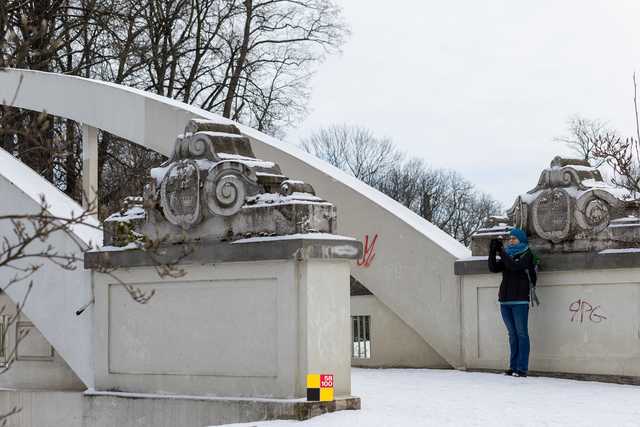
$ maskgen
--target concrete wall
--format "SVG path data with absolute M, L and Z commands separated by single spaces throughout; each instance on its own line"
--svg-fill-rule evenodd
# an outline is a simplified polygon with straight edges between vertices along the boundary
M 33 281 L 33 288 L 27 300 L 23 312 L 54 347 L 59 354 L 88 387 L 93 386 L 93 343 L 92 339 L 93 307 L 89 307 L 82 315 L 76 316 L 75 311 L 90 301 L 92 297 L 88 271 L 83 270 L 81 264 L 74 270 L 65 270 L 49 260 L 41 258 L 30 258 L 14 264 L 25 266 L 33 264 L 41 265 L 40 269 L 26 280 L 15 284 L 6 289 L 6 293 L 14 302 L 23 301 L 29 281 Z M 54 197 L 65 196 L 34 172 L 11 156 L 0 156 L 0 199 L 3 200 L 2 215 L 38 213 L 40 209 L 38 201 L 21 189 L 22 181 L 18 180 L 13 181 L 4 176 L 8 169 L 19 167 L 25 181 L 29 181 L 35 176 L 41 184 L 41 191 L 47 194 L 49 204 Z M 83 243 L 72 233 L 58 232 L 49 236 L 46 242 L 36 241 L 30 245 L 28 252 L 36 253 L 51 244 L 59 254 L 72 254 L 81 258 Z M 14 240 L 13 225 L 8 221 L 0 221 L 0 236 Z M 0 271 L 0 287 L 4 287 L 16 274 L 15 270 L 3 267 Z M 83 210 L 76 204 L 76 215 Z
M 341 398 L 331 402 L 308 402 L 298 399 L 294 400 L 244 399 L 226 399 L 180 396 L 134 395 L 123 393 L 34 391 L 0 390 L 0 414 L 5 414 L 14 407 L 22 410 L 7 419 L 9 427 L 203 427 L 281 419 L 296 420 L 300 421 L 329 412 L 360 409 L 360 400 L 356 398 Z
M 366 315 L 370 316 L 371 357 L 368 359 L 352 358 L 352 366 L 363 367 L 400 367 L 423 368 L 450 368 L 451 366 L 411 328 L 373 295 L 351 296 L 351 316 Z
M 298 356 L 298 376 L 295 396 L 306 396 L 306 373 L 334 374 L 334 393 L 339 396 L 351 395 L 351 388 L 349 315 L 350 311 L 349 282 L 350 267 L 349 262 L 311 260 L 298 264 L 299 285 L 298 296 L 298 327 L 299 331 Z
M 350 370 L 348 346 L 349 304 L 349 260 L 319 260 L 297 261 L 292 259 L 285 261 L 246 262 L 184 265 L 185 276 L 179 279 L 158 277 L 154 268 L 147 267 L 119 270 L 115 273 L 119 279 L 144 291 L 155 290 L 155 294 L 147 304 L 141 305 L 132 300 L 121 284 L 108 275 L 94 272 L 96 303 L 96 390 L 216 396 L 292 398 L 306 396 L 306 373 L 334 373 L 336 395 L 350 395 Z
M 614 269 L 540 272 L 538 280 L 538 294 L 542 305 L 530 309 L 530 329 L 531 344 L 530 371 L 627 376 L 640 376 L 640 268 L 620 268 Z M 471 274 L 463 276 L 463 336 L 465 365 L 470 368 L 504 369 L 507 365 L 508 347 L 506 330 L 500 316 L 497 296 L 501 274 Z
M 0 390 L 0 413 L 4 414 L 17 407 L 21 411 L 7 419 L 7 426 L 16 427 L 83 427 L 83 394 L 79 392 L 49 391 L 24 391 Z
M 10 365 L 8 370 L 0 375 L 0 388 L 12 388 L 24 390 L 86 390 L 85 386 L 40 332 L 26 316 L 22 315 L 18 321 L 9 326 L 6 336 L 5 347 L 4 351 L 6 356 L 2 363 L 14 353 L 16 360 Z M 15 305 L 6 294 L 0 294 L 0 305 L 5 307 L 3 312 L 5 316 L 15 316 Z M 18 333 L 26 333 L 25 337 L 16 343 Z M 0 323 L 7 319 L 0 316 Z

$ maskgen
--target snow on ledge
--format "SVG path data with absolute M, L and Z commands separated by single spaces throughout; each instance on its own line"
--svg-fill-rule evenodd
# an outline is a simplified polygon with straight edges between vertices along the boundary
M 150 399 L 188 400 L 227 401 L 249 401 L 286 403 L 305 402 L 306 398 L 287 399 L 269 398 L 254 398 L 232 397 L 203 396 L 185 395 L 154 394 L 148 393 L 113 392 L 103 391 L 97 391 L 93 389 L 87 389 L 83 394 L 86 396 L 110 396 L 137 399 L 143 398 Z
M 599 254 L 611 254 L 632 253 L 640 253 L 640 248 L 624 248 L 620 249 L 608 249 L 600 251 Z
M 143 249 L 143 244 L 139 242 L 130 242 L 126 245 L 122 246 L 117 246 L 109 245 L 97 247 L 88 252 L 112 252 L 125 251 L 137 249 Z
M 274 236 L 263 236 L 247 238 L 234 241 L 231 244 L 237 244 L 252 243 L 272 241 L 295 240 L 303 239 L 308 240 L 325 240 L 358 241 L 355 238 L 327 233 L 299 233 L 295 234 Z
M 484 256 L 480 255 L 482 256 L 475 256 L 467 257 L 457 260 L 461 262 L 476 261 L 488 261 L 488 256 Z M 501 257 L 497 256 L 498 259 Z

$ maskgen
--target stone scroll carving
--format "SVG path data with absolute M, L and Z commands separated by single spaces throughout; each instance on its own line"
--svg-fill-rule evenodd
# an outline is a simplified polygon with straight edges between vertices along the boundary
M 204 186 L 204 191 L 209 212 L 214 215 L 229 216 L 237 214 L 245 203 L 248 197 L 259 193 L 259 187 L 256 176 L 252 169 L 242 163 L 235 161 L 230 160 L 219 162 L 210 168 Z
M 336 232 L 336 210 L 333 205 L 318 197 L 310 184 L 286 177 L 276 163 L 256 158 L 252 150 L 249 138 L 242 135 L 234 125 L 222 124 L 201 120 L 191 120 L 186 126 L 184 134 L 177 136 L 172 158 L 157 168 L 151 169 L 149 181 L 145 188 L 143 204 L 144 216 L 139 215 L 140 205 L 135 206 L 137 215 L 130 232 L 174 242 L 189 240 L 233 240 L 245 237 L 266 236 L 313 232 Z M 114 237 L 123 223 L 129 223 L 132 206 L 108 218 L 105 223 L 105 245 L 128 240 Z
M 486 254 L 489 239 L 507 235 L 512 226 L 525 229 L 530 236 L 530 243 L 541 252 L 580 252 L 616 248 L 640 247 L 640 222 L 639 201 L 632 199 L 626 190 L 610 186 L 604 181 L 600 172 L 584 160 L 555 157 L 548 168 L 543 170 L 536 186 L 531 190 L 517 197 L 507 216 L 498 221 L 493 216 L 472 238 L 472 253 L 479 255 Z

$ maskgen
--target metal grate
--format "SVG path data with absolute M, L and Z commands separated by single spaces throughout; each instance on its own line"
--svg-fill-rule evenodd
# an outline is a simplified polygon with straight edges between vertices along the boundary
M 368 359 L 371 357 L 370 322 L 370 316 L 366 315 L 361 315 L 359 316 L 352 316 L 352 358 L 361 359 Z

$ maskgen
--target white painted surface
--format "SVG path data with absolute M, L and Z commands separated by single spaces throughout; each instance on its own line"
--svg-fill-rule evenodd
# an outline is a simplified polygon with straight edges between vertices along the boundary
M 350 327 L 349 279 L 350 267 L 349 263 L 344 261 L 311 260 L 297 264 L 300 280 L 298 295 L 298 308 L 299 348 L 296 396 L 306 396 L 306 373 L 334 374 L 334 395 L 339 396 L 351 395 Z
M 351 316 L 363 315 L 370 316 L 370 358 L 352 358 L 352 366 L 367 367 L 444 368 L 452 367 L 412 329 L 373 295 L 351 296 Z
M 0 148 L 0 176 L 4 177 L 7 181 L 17 186 L 20 192 L 25 196 L 39 205 L 42 196 L 45 195 L 45 201 L 48 206 L 48 211 L 54 216 L 62 218 L 72 218 L 83 212 L 82 207 L 30 168 L 6 151 Z M 93 246 L 102 242 L 102 232 L 96 228 L 101 225 L 97 219 L 88 218 L 84 224 L 75 224 L 71 226 L 73 232 L 86 246 Z M 33 211 L 22 211 L 12 210 L 12 205 L 8 203 L 3 206 L 3 214 L 15 213 L 22 214 Z M 4 73 L 0 71 L 0 81 Z
M 156 291 L 151 301 L 143 305 L 136 303 L 120 284 L 110 284 L 108 290 L 109 371 L 115 374 L 231 376 L 236 377 L 276 377 L 278 364 L 277 280 L 269 277 L 245 278 L 234 280 L 207 280 L 195 281 L 187 276 L 185 280 L 168 283 L 155 282 L 136 285 L 145 292 Z M 208 344 L 193 348 L 199 339 Z M 149 271 L 149 281 L 153 280 L 154 272 Z
M 90 273 L 82 269 L 82 264 L 75 270 L 64 270 L 50 261 L 41 259 L 31 259 L 21 264 L 34 263 L 43 265 L 29 280 L 33 280 L 34 285 L 24 310 L 25 315 L 31 320 L 86 386 L 91 387 L 93 383 L 93 308 L 89 307 L 82 315 L 76 316 L 75 311 L 91 299 Z M 36 213 L 40 211 L 40 194 L 44 194 L 52 214 L 63 217 L 82 212 L 82 208 L 26 166 L 4 151 L 0 149 L 0 198 L 5 201 L 2 208 L 2 214 L 15 214 Z M 101 240 L 101 232 L 91 227 L 79 225 L 73 227 L 70 234 L 59 232 L 50 236 L 46 242 L 33 242 L 30 252 L 41 250 L 48 245 L 52 245 L 56 251 L 82 257 L 82 249 L 92 243 Z M 27 283 L 23 281 L 6 289 L 6 293 L 15 301 L 22 301 Z M 3 287 L 14 277 L 15 271 L 8 268 L 0 269 L 0 283 Z M 0 221 L 0 235 L 12 239 L 12 225 L 7 221 Z
M 101 273 L 94 273 L 96 302 L 96 389 L 143 393 L 233 397 L 293 398 L 306 396 L 306 373 L 331 373 L 335 375 L 335 393 L 342 395 L 350 395 L 350 362 L 348 346 L 349 304 L 349 264 L 348 260 L 322 261 L 292 261 L 244 262 L 180 266 L 187 273 L 181 278 L 159 278 L 154 268 L 134 268 L 114 272 L 120 281 L 147 291 L 155 290 L 155 295 L 144 305 L 136 304 L 114 278 Z
M 530 370 L 537 371 L 640 376 L 640 285 L 638 281 L 640 269 L 612 269 L 563 272 L 541 272 L 538 277 L 537 293 L 542 305 L 530 309 L 529 328 L 531 343 Z M 463 310 L 463 328 L 465 363 L 469 368 L 484 368 L 503 369 L 507 367 L 508 349 L 507 334 L 500 315 L 497 295 L 501 274 L 464 275 Z
M 240 131 L 251 138 L 254 151 L 259 158 L 276 161 L 289 177 L 302 179 L 312 184 L 320 196 L 336 204 L 339 211 L 339 233 L 363 239 L 365 235 L 378 236 L 375 260 L 367 267 L 356 269 L 353 274 L 444 358 L 453 365 L 461 364 L 460 340 L 459 283 L 453 274 L 453 261 L 469 256 L 470 252 L 454 239 L 410 210 L 342 171 L 292 146 L 239 124 Z M 156 95 L 113 84 L 89 80 L 77 77 L 20 70 L 11 70 L 0 74 L 0 99 L 11 99 L 22 75 L 24 79 L 14 105 L 24 108 L 47 112 L 93 126 L 165 154 L 171 154 L 175 137 L 182 132 L 187 121 L 193 117 L 227 123 L 231 121 L 200 109 Z

